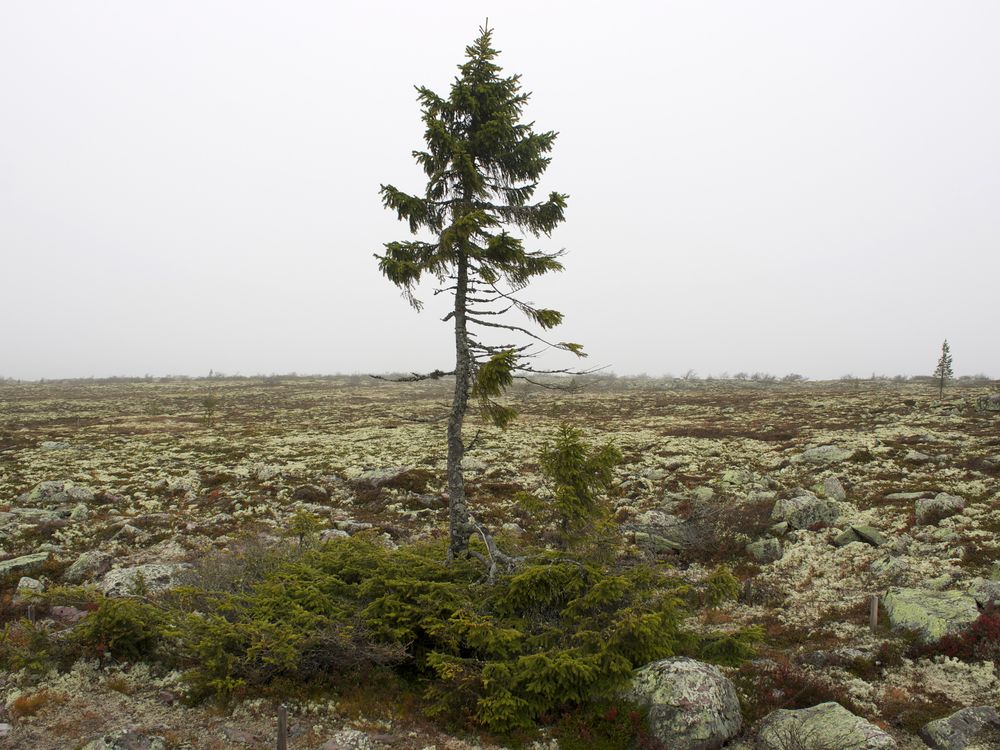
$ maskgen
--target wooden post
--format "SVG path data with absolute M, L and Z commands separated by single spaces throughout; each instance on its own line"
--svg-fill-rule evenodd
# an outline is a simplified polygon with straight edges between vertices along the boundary
M 287 711 L 286 706 L 280 705 L 278 708 L 278 725 L 277 746 L 277 750 L 287 750 Z
M 873 633 L 877 632 L 879 616 L 879 599 L 878 595 L 874 594 L 870 596 L 870 628 Z

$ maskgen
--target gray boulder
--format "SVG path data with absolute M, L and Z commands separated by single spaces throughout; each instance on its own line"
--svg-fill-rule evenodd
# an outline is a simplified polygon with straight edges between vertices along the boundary
M 49 559 L 50 552 L 39 552 L 32 554 L 26 555 L 2 561 L 0 561 L 0 578 L 17 573 L 23 574 L 27 574 L 39 568 Z
M 49 507 L 71 505 L 79 503 L 92 503 L 95 498 L 95 492 L 87 487 L 79 486 L 68 480 L 51 480 L 41 482 L 28 492 L 19 496 L 17 500 L 17 506 Z
M 979 706 L 962 709 L 947 717 L 926 724 L 920 731 L 920 736 L 933 750 L 987 750 L 1000 747 L 1000 712 L 995 707 Z
M 916 632 L 923 642 L 933 642 L 946 635 L 963 631 L 977 619 L 980 614 L 973 596 L 960 591 L 938 591 L 908 588 L 891 588 L 882 600 L 892 628 L 903 628 Z
M 780 559 L 783 555 L 782 543 L 777 538 L 766 538 L 754 541 L 746 546 L 747 553 L 755 560 L 759 562 L 772 562 Z
M 875 547 L 879 547 L 887 543 L 885 537 L 872 527 L 864 525 L 852 525 L 834 539 L 834 544 L 839 547 L 855 542 L 860 542 L 868 544 Z
M 114 569 L 108 572 L 101 584 L 100 588 L 107 597 L 120 597 L 136 595 L 140 590 L 150 594 L 160 593 L 178 585 L 178 575 L 191 566 L 180 564 L 146 564 L 131 567 Z
M 827 498 L 840 502 L 846 501 L 847 497 L 846 491 L 841 481 L 836 477 L 827 477 L 823 483 L 823 489 Z
M 734 686 L 718 668 L 686 657 L 675 657 L 654 662 L 643 667 L 636 672 L 625 697 L 648 709 L 648 721 L 651 734 L 657 740 L 673 750 L 716 750 L 739 732 L 742 722 L 739 701 Z
M 772 511 L 771 517 L 775 522 L 786 521 L 790 527 L 796 529 L 811 529 L 830 525 L 836 522 L 840 512 L 838 506 L 834 501 L 819 498 L 811 494 L 807 494 L 794 498 L 778 500 Z
M 965 502 L 963 498 L 945 493 L 939 493 L 935 497 L 918 499 L 915 504 L 916 522 L 921 525 L 934 524 L 943 519 L 960 513 L 965 508 Z
M 77 584 L 99 577 L 110 570 L 112 565 L 112 556 L 94 549 L 81 554 L 73 564 L 64 573 L 63 580 L 68 583 Z
M 836 702 L 827 702 L 806 709 L 792 710 L 782 709 L 773 712 L 762 720 L 755 742 L 755 750 L 895 750 L 897 744 L 890 735 L 864 719 L 853 714 Z

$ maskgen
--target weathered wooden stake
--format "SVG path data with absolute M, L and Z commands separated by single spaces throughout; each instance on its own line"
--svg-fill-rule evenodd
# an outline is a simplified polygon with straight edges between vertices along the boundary
M 877 632 L 879 615 L 879 596 L 874 594 L 870 596 L 870 628 L 872 632 Z
M 283 705 L 278 706 L 278 725 L 277 746 L 277 750 L 287 750 L 287 708 Z

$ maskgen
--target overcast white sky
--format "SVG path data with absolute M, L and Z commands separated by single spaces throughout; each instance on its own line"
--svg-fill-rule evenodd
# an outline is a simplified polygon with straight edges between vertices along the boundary
M 187 373 L 356 372 L 452 367 L 452 341 L 439 298 L 417 315 L 379 273 L 372 253 L 408 232 L 379 202 L 380 182 L 419 192 L 424 182 L 409 153 L 423 144 L 414 84 L 445 92 L 477 28 L 489 15 L 502 65 L 534 93 L 527 115 L 541 128 L 561 132 L 542 189 L 570 193 L 567 221 L 540 249 L 567 249 L 566 272 L 534 283 L 528 298 L 567 314 L 559 338 L 584 342 L 594 364 L 622 373 L 799 372 L 812 377 L 931 372 L 943 338 L 950 339 L 957 373 L 1000 375 L 1000 135 L 1000 3 L 963 1 L 555 2 L 211 2 L 61 2 L 0 0 L 0 375 L 21 378 Z

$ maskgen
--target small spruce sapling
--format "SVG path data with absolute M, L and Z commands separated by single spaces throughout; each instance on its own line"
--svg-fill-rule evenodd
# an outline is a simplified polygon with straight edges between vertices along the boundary
M 525 493 L 519 493 L 516 499 L 529 508 L 537 508 L 546 511 L 559 528 L 559 548 L 565 549 L 582 541 L 599 536 L 601 531 L 607 527 L 611 519 L 611 511 L 605 497 L 612 487 L 615 467 L 622 461 L 621 451 L 609 442 L 594 448 L 584 440 L 580 430 L 563 424 L 552 441 L 543 448 L 539 457 L 541 469 L 552 492 L 552 502 L 547 508 L 534 497 Z
M 941 353 L 933 376 L 939 387 L 939 397 L 943 399 L 943 393 L 945 386 L 954 376 L 952 365 L 952 358 L 950 352 L 950 348 L 947 340 L 945 340 L 942 345 Z

